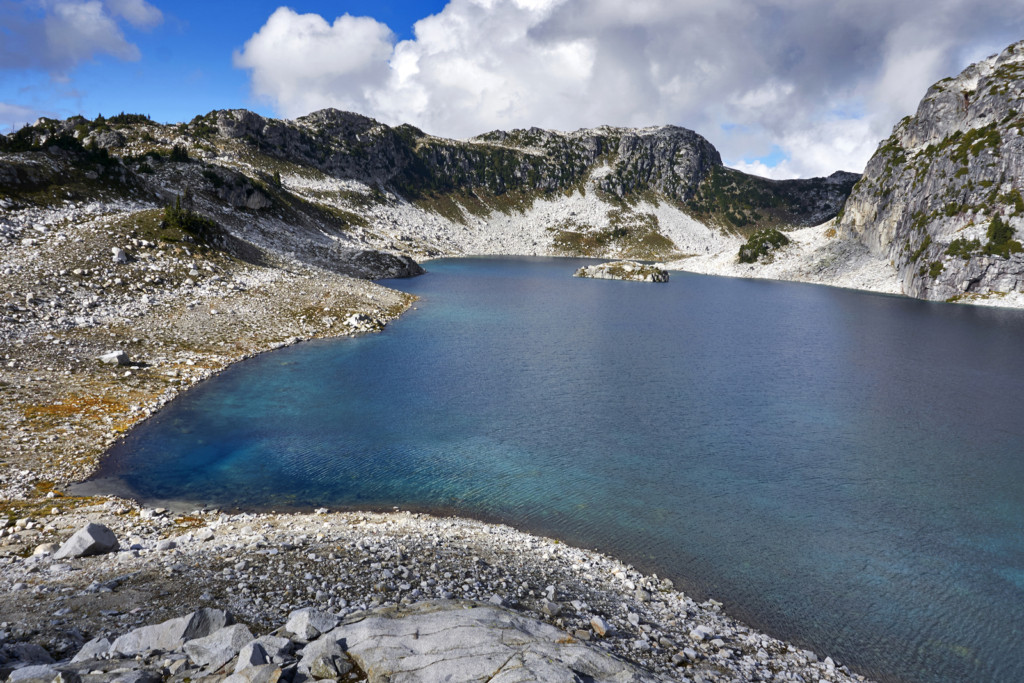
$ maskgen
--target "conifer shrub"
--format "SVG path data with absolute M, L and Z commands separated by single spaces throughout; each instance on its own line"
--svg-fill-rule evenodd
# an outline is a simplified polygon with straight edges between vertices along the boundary
M 218 227 L 215 222 L 189 209 L 182 206 L 182 201 L 179 196 L 173 204 L 165 205 L 161 227 L 166 229 L 177 230 L 187 233 L 202 241 L 207 241 L 218 233 Z
M 768 228 L 754 233 L 739 250 L 739 263 L 753 263 L 766 256 L 775 250 L 790 243 L 789 238 L 776 228 Z
M 169 158 L 173 162 L 182 162 L 186 163 L 190 160 L 187 148 L 180 144 L 175 144 L 172 149 Z
M 988 242 L 984 246 L 983 252 L 988 255 L 993 255 L 1008 259 L 1012 253 L 1021 253 L 1024 249 L 1020 242 L 1013 239 L 1014 233 L 1013 228 L 997 215 L 991 220 L 987 233 Z

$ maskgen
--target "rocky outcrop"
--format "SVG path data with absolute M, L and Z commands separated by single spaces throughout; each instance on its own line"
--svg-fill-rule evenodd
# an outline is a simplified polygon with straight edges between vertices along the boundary
M 667 271 L 652 265 L 644 264 L 633 261 L 613 261 L 580 268 L 574 273 L 574 277 L 599 279 L 610 279 L 643 282 L 669 282 L 669 275 Z
M 566 632 L 553 626 L 492 605 L 442 601 L 421 603 L 407 608 L 384 608 L 341 626 L 329 635 L 337 641 L 345 643 L 349 657 L 367 674 L 369 681 L 433 680 L 438 681 L 587 681 L 653 683 L 662 679 L 569 636 Z
M 1024 42 L 1020 42 L 989 58 L 971 66 L 955 77 L 941 80 L 929 89 L 914 116 L 903 119 L 880 145 L 846 203 L 839 226 L 840 233 L 860 239 L 875 254 L 890 261 L 898 271 L 905 294 L 938 301 L 1024 289 L 1024 254 L 1015 234 L 1024 229 L 1024 77 Z
M 505 681 L 586 681 L 616 683 L 654 683 L 665 679 L 580 641 L 554 626 L 493 605 L 461 601 L 429 601 L 399 608 L 393 607 L 352 615 L 340 627 L 336 616 L 321 612 L 321 623 L 332 623 L 329 632 L 313 629 L 300 634 L 292 631 L 293 622 L 302 621 L 307 628 L 310 609 L 294 612 L 279 633 L 289 636 L 269 635 L 256 638 L 244 624 L 234 624 L 230 613 L 208 609 L 128 632 L 111 643 L 106 637 L 89 640 L 71 660 L 57 663 L 41 648 L 14 653 L 18 658 L 5 663 L 9 681 L 76 681 L 96 674 L 129 676 L 132 681 L 190 680 L 228 680 L 236 683 L 262 681 L 364 680 L 374 683 L 406 681 Z

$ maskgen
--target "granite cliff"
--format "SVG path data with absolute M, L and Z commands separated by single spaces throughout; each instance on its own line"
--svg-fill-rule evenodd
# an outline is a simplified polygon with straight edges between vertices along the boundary
M 844 208 L 838 226 L 840 233 L 860 240 L 875 254 L 895 266 L 904 294 L 932 300 L 966 300 L 995 297 L 1024 290 L 1024 253 L 1016 235 L 1024 226 L 1024 135 L 1024 42 L 1020 42 L 991 57 L 970 66 L 957 76 L 939 81 L 928 90 L 915 115 L 902 119 L 874 154 Z

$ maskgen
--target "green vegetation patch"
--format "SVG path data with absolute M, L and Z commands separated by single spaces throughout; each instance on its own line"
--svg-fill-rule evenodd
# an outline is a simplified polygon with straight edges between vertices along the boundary
M 1023 252 L 1024 248 L 1019 241 L 1013 239 L 1014 232 L 1011 226 L 1004 221 L 999 216 L 995 216 L 991 221 L 986 235 L 988 240 L 983 249 L 983 253 L 1009 259 L 1011 254 Z
M 739 263 L 754 263 L 761 259 L 766 257 L 774 251 L 790 243 L 789 238 L 776 228 L 769 228 L 755 232 L 739 250 Z
M 187 208 L 183 208 L 180 196 L 173 205 L 168 205 L 164 208 L 161 228 L 165 230 L 185 232 L 202 242 L 208 242 L 220 232 L 219 226 L 213 221 Z
M 1013 188 L 1011 191 L 999 197 L 1000 202 L 1014 207 L 1014 216 L 1024 214 L 1024 198 L 1019 188 Z
M 945 254 L 963 259 L 968 260 L 981 249 L 981 242 L 977 239 L 968 240 L 964 238 L 957 238 L 950 242 L 945 252 Z
M 750 175 L 722 166 L 713 166 L 700 182 L 695 193 L 686 203 L 686 208 L 696 217 L 749 236 L 762 229 L 792 225 L 809 225 L 808 218 L 813 215 L 816 222 L 834 218 L 853 189 L 856 180 L 838 182 L 823 178 L 802 179 L 777 181 Z M 819 213 L 819 205 L 834 203 L 837 212 L 825 215 Z
M 570 220 L 548 230 L 553 232 L 552 246 L 562 254 L 597 257 L 613 252 L 625 258 L 647 260 L 665 258 L 678 254 L 678 249 L 671 239 L 660 232 L 657 216 L 649 213 L 634 213 L 624 209 L 614 209 L 608 212 L 609 227 L 593 231 Z

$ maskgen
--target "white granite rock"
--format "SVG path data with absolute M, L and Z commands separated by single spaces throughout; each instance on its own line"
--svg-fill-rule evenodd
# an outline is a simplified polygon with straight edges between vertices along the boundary
M 387 608 L 370 612 L 359 622 L 343 625 L 330 634 L 345 643 L 349 656 L 367 673 L 369 683 L 405 683 L 433 681 L 492 681 L 500 683 L 516 683 L 528 681 L 579 681 L 652 682 L 662 680 L 650 673 L 572 638 L 558 628 L 495 606 L 454 602 L 428 602 L 400 608 Z
M 78 531 L 61 546 L 54 555 L 54 559 L 75 558 L 104 554 L 119 549 L 119 543 L 113 532 L 106 526 L 94 523 L 89 523 Z

